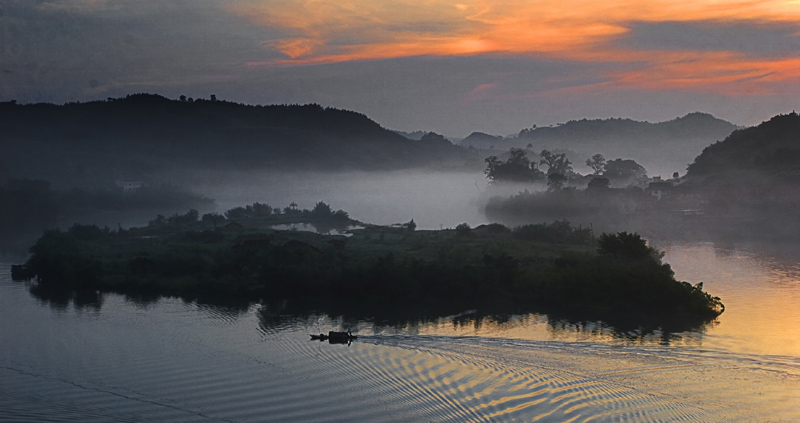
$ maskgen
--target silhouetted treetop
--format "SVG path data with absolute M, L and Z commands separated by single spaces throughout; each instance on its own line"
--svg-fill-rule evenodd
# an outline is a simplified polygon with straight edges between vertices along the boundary
M 487 166 L 484 172 L 487 178 L 494 182 L 533 182 L 538 179 L 542 179 L 544 176 L 529 159 L 525 150 L 512 148 L 509 153 L 509 158 L 505 161 L 501 160 L 496 156 L 491 156 L 484 159 Z
M 314 104 L 298 105 L 246 105 L 214 98 L 204 98 L 172 100 L 159 95 L 140 93 L 121 98 L 61 105 L 0 103 L 0 126 L 8 138 L 20 142 L 35 141 L 58 145 L 78 152 L 101 145 L 119 155 L 135 154 L 162 157 L 179 157 L 184 161 L 206 164 L 228 163 L 236 165 L 329 168 L 395 168 L 430 164 L 444 159 L 463 159 L 466 151 L 449 143 L 418 143 L 384 128 L 363 114 Z

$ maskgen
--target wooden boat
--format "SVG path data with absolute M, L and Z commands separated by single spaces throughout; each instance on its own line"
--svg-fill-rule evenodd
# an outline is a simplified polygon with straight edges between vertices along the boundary
M 350 331 L 345 332 L 329 331 L 327 335 L 323 334 L 316 335 L 310 334 L 311 340 L 318 340 L 323 341 L 327 340 L 332 343 L 342 343 L 351 341 L 358 338 L 357 336 L 352 334 Z

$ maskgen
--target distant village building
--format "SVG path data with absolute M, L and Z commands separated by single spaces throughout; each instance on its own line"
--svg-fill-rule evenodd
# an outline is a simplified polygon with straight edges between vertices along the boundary
M 659 201 L 664 198 L 669 197 L 672 192 L 673 188 L 673 184 L 669 182 L 665 181 L 660 181 L 660 177 L 658 180 L 650 183 L 646 191 L 650 196 L 656 197 Z
M 642 177 L 637 177 L 631 185 L 642 189 L 646 189 L 648 185 L 648 184 L 652 182 L 652 179 L 646 176 L 640 176 Z
M 115 182 L 116 186 L 120 188 L 124 191 L 132 191 L 140 189 L 143 185 L 142 181 L 129 181 L 118 179 Z

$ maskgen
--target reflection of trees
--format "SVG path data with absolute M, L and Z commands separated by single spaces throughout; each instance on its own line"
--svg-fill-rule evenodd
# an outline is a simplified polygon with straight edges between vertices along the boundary
M 451 325 L 454 329 L 471 328 L 478 330 L 483 328 L 502 327 L 506 329 L 529 326 L 539 322 L 546 322 L 549 332 L 566 335 L 575 333 L 596 336 L 607 336 L 629 343 L 655 343 L 667 345 L 703 334 L 707 325 L 675 318 L 668 322 L 649 320 L 645 317 L 635 318 L 610 313 L 598 320 L 596 314 L 589 316 L 582 313 L 523 308 L 510 309 L 507 305 L 486 306 L 475 310 L 464 311 L 461 307 L 452 304 L 405 307 L 389 305 L 366 304 L 361 306 L 343 305 L 336 303 L 325 303 L 315 300 L 303 301 L 278 301 L 265 304 L 258 312 L 259 326 L 264 332 L 275 332 L 287 327 L 307 326 L 315 327 L 321 319 L 337 322 L 343 329 L 362 327 L 366 324 L 371 326 L 375 332 L 400 331 L 406 334 L 420 333 L 427 327 L 444 324 Z
M 699 323 L 695 320 L 683 319 L 678 316 L 666 321 L 662 319 L 657 321 L 646 316 L 633 317 L 617 313 L 609 312 L 599 318 L 595 315 L 590 316 L 578 310 L 569 312 L 548 310 L 547 315 L 548 329 L 554 333 L 574 333 L 590 335 L 607 335 L 619 340 L 623 340 L 627 343 L 649 343 L 656 342 L 661 345 L 669 345 L 684 339 L 689 334 L 702 336 L 708 326 L 718 324 L 716 320 L 706 323 Z
M 34 283 L 29 286 L 29 291 L 33 297 L 55 309 L 65 310 L 72 304 L 74 308 L 81 310 L 92 309 L 100 312 L 107 294 L 93 289 L 73 289 L 56 286 L 50 286 L 39 283 Z M 205 311 L 207 315 L 227 319 L 238 318 L 249 311 L 252 302 L 224 297 L 204 296 L 196 296 L 191 298 L 183 298 L 182 301 L 195 303 L 201 311 Z M 162 296 L 151 290 L 145 289 L 135 290 L 124 294 L 125 301 L 135 307 L 142 309 L 149 309 L 161 300 Z
M 100 311 L 104 301 L 104 296 L 101 292 L 93 290 L 75 290 L 54 288 L 39 284 L 32 284 L 29 289 L 30 293 L 40 301 L 55 309 L 64 310 L 71 304 L 78 310 L 91 310 Z

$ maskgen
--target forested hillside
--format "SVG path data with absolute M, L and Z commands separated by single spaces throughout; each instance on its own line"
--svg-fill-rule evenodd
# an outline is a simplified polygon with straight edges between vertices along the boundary
M 172 100 L 158 95 L 138 94 L 122 98 L 84 103 L 19 105 L 13 102 L 0 103 L 0 131 L 5 163 L 11 176 L 54 180 L 65 177 L 138 175 L 148 172 L 179 167 L 337 170 L 346 169 L 378 170 L 463 162 L 467 156 L 465 150 L 455 146 L 430 146 L 424 142 L 411 140 L 386 129 L 362 114 L 314 105 L 251 106 L 213 99 L 190 99 Z

